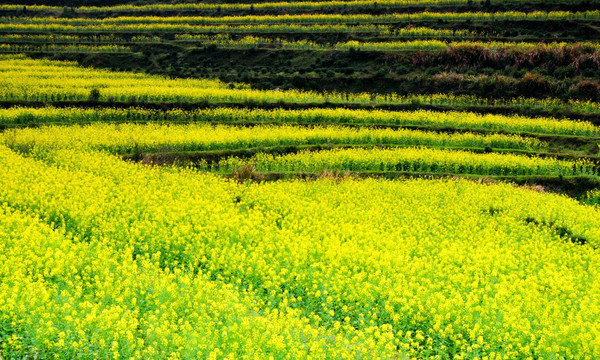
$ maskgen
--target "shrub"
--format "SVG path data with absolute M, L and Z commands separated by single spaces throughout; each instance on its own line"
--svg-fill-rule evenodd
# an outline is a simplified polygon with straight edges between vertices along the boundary
M 576 68 L 580 71 L 591 69 L 589 70 L 596 70 L 600 68 L 600 53 L 597 52 L 593 54 L 585 54 L 581 55 L 574 60 L 573 65 Z
M 479 45 L 454 45 L 441 52 L 440 56 L 440 60 L 451 59 L 452 62 L 460 68 L 467 67 L 480 67 L 484 62 L 492 57 L 490 50 Z
M 98 102 L 100 99 L 100 91 L 96 88 L 92 88 L 94 89 L 91 89 L 89 94 L 88 99 L 91 102 Z
M 254 181 L 259 182 L 264 180 L 264 174 L 256 173 L 256 166 L 253 164 L 245 164 L 240 167 L 232 170 L 232 176 L 237 182 L 244 183 L 248 181 Z
M 553 74 L 555 78 L 561 79 L 565 79 L 574 77 L 576 74 L 576 70 L 574 67 L 570 66 L 563 66 L 565 67 L 560 67 L 555 70 Z
M 522 94 L 528 96 L 534 96 L 546 93 L 550 89 L 550 85 L 548 81 L 545 77 L 538 73 L 534 73 L 528 72 L 523 76 L 519 85 L 519 89 Z
M 600 100 L 600 83 L 593 81 L 588 80 L 584 80 L 577 83 L 574 87 L 574 91 L 577 97 L 591 100 L 596 101 Z

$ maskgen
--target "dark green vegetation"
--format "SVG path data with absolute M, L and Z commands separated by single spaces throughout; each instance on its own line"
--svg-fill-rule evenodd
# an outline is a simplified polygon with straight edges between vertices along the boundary
M 201 31 L 196 28 L 176 29 L 134 27 L 91 30 L 87 28 L 61 30 L 26 28 L 18 30 L 0 28 L 0 40 L 10 46 L 5 52 L 25 52 L 33 56 L 75 60 L 86 66 L 95 66 L 115 70 L 140 71 L 177 77 L 218 78 L 227 82 L 244 82 L 260 89 L 292 89 L 409 94 L 449 93 L 499 99 L 521 97 L 600 100 L 600 52 L 597 45 L 600 38 L 600 20 L 593 16 L 577 19 L 521 19 L 509 20 L 485 19 L 421 18 L 424 12 L 447 14 L 566 11 L 573 13 L 598 10 L 592 1 L 540 1 L 530 2 L 496 1 L 415 4 L 319 5 L 313 8 L 277 6 L 254 9 L 246 4 L 230 7 L 216 5 L 208 8 L 138 8 L 118 7 L 92 10 L 67 7 L 91 5 L 116 5 L 124 2 L 65 1 L 43 3 L 58 7 L 53 9 L 0 8 L 0 15 L 13 17 L 8 24 L 27 24 L 33 17 L 116 20 L 119 16 L 150 17 L 184 16 L 193 17 L 312 15 L 317 14 L 370 15 L 377 17 L 392 14 L 411 14 L 414 19 L 383 23 L 379 28 L 362 28 L 351 18 L 336 22 L 345 28 L 325 27 L 321 29 L 275 29 L 274 25 L 306 26 L 306 20 L 245 20 L 232 27 Z M 431 40 L 462 43 L 432 50 L 425 46 L 401 50 L 385 47 L 379 50 L 363 50 L 359 44 Z M 550 45 L 527 47 L 508 45 L 515 42 L 546 43 Z M 119 45 L 119 49 L 93 49 L 104 45 Z M 421 28 L 426 28 L 440 33 L 409 32 Z M 153 4 L 153 1 L 138 1 L 129 4 Z M 357 46 L 338 46 L 349 42 L 358 42 Z M 65 33 L 77 39 L 61 39 Z M 490 42 L 503 42 L 507 45 L 488 45 Z M 552 42 L 566 42 L 558 47 L 552 46 Z M 243 40 L 255 36 L 253 44 Z M 85 48 L 63 48 L 74 44 Z M 260 26 L 269 23 L 270 31 Z M 149 18 L 148 24 L 160 24 Z M 58 35 L 52 39 L 44 38 L 52 34 Z
M 179 77 L 217 78 L 229 82 L 246 82 L 260 89 L 301 89 L 319 91 L 333 91 L 341 88 L 347 91 L 407 94 L 422 93 L 428 94 L 449 93 L 497 98 L 530 97 L 550 97 L 600 100 L 600 71 L 598 54 L 585 49 L 575 49 L 564 57 L 549 51 L 514 52 L 497 55 L 479 46 L 463 46 L 437 52 L 424 52 L 398 53 L 375 51 L 330 51 L 255 49 L 221 49 L 216 46 L 190 48 L 185 46 L 137 45 L 135 54 L 94 54 L 53 56 L 58 59 L 77 59 L 84 65 L 102 66 L 111 69 L 141 71 Z
M 39 5 L 40 2 L 33 0 L 12 0 L 9 4 L 23 5 L 23 8 L 3 10 L 5 14 L 18 15 L 46 15 L 77 16 L 83 15 L 98 16 L 127 15 L 143 12 L 147 14 L 160 15 L 184 14 L 205 15 L 223 14 L 228 15 L 243 15 L 304 13 L 315 10 L 321 13 L 356 13 L 383 14 L 400 10 L 408 12 L 414 12 L 430 10 L 475 11 L 499 11 L 568 10 L 575 11 L 596 10 L 596 4 L 590 0 L 547 0 L 525 1 L 503 0 L 459 0 L 452 2 L 439 3 L 435 0 L 427 1 L 413 1 L 398 5 L 385 2 L 368 2 L 364 4 L 342 4 L 332 4 L 325 2 L 315 7 L 287 7 L 283 6 L 267 7 L 257 6 L 262 3 L 274 3 L 279 1 L 263 1 L 215 0 L 208 2 L 217 5 L 213 8 L 207 9 L 162 9 L 158 10 L 154 8 L 142 9 L 119 8 L 120 5 L 131 5 L 136 6 L 164 4 L 165 2 L 154 0 L 54 0 L 44 1 L 43 5 L 56 7 L 60 9 L 46 9 L 42 10 L 27 8 L 27 5 Z M 108 7 L 113 5 L 116 9 L 95 9 L 90 15 L 88 10 L 79 11 L 79 6 Z M 192 4 L 198 2 L 193 0 L 179 0 L 171 3 L 180 4 Z M 243 6 L 231 8 L 225 5 L 238 4 Z M 291 0 L 286 2 L 293 4 L 304 2 Z

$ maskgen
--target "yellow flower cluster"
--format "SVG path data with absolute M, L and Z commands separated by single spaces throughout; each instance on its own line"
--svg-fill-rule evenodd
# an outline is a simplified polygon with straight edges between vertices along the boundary
M 252 90 L 245 86 L 232 84 L 234 89 L 218 80 L 174 79 L 137 73 L 115 72 L 78 67 L 74 63 L 44 60 L 33 60 L 22 57 L 2 56 L 0 60 L 0 70 L 4 74 L 0 81 L 0 100 L 72 101 L 89 99 L 91 89 L 99 89 L 101 100 L 126 101 L 179 102 L 183 101 L 230 102 L 291 102 L 306 103 L 326 101 L 327 97 L 321 94 L 291 90 L 283 92 Z M 358 95 L 354 100 L 369 98 L 365 95 Z M 340 101 L 344 101 L 344 94 L 336 94 Z
M 321 10 L 325 8 L 342 7 L 346 9 L 350 9 L 367 7 L 371 8 L 379 6 L 388 7 L 396 7 L 415 5 L 421 6 L 434 5 L 458 5 L 467 4 L 469 0 L 380 0 L 375 4 L 370 0 L 335 0 L 333 1 L 279 1 L 251 3 L 181 3 L 173 4 L 157 3 L 142 5 L 123 4 L 119 5 L 97 7 L 91 6 L 81 6 L 76 8 L 77 12 L 86 13 L 120 11 L 132 12 L 161 11 L 186 11 L 209 10 L 220 11 L 235 10 L 239 11 L 260 10 Z M 59 11 L 64 8 L 42 5 L 32 5 L 27 7 L 33 10 L 54 10 Z M 18 5 L 0 5 L 0 10 L 19 10 L 23 8 Z M 524 0 L 500 0 L 499 2 L 505 4 L 514 4 L 529 3 Z
M 434 12 L 396 13 L 380 15 L 358 14 L 311 14 L 289 15 L 258 15 L 236 16 L 126 16 L 108 17 L 100 19 L 94 18 L 18 17 L 7 18 L 0 28 L 4 31 L 11 31 L 28 30 L 33 31 L 59 29 L 64 25 L 64 30 L 100 31 L 125 29 L 138 30 L 151 29 L 158 30 L 164 25 L 171 25 L 173 29 L 185 26 L 216 24 L 279 24 L 290 23 L 313 24 L 336 24 L 345 23 L 358 24 L 363 23 L 372 24 L 395 23 L 406 21 L 436 21 L 441 19 L 448 21 L 473 20 L 482 20 L 486 21 L 495 20 L 575 20 L 579 19 L 596 20 L 600 18 L 600 10 L 578 12 L 562 11 L 543 11 L 521 12 L 517 11 L 497 12 Z
M 61 124 L 67 125 L 76 124 L 86 124 L 100 122 L 123 123 L 129 122 L 144 123 L 152 122 L 169 123 L 179 123 L 200 122 L 233 124 L 238 123 L 312 125 L 393 126 L 431 128 L 452 128 L 456 129 L 556 135 L 573 135 L 595 137 L 600 137 L 600 129 L 591 123 L 583 121 L 560 120 L 552 118 L 531 118 L 520 116 L 510 116 L 451 111 L 439 112 L 423 110 L 411 111 L 358 110 L 342 109 L 320 109 L 316 108 L 303 110 L 265 109 L 240 109 L 219 107 L 206 109 L 184 110 L 177 109 L 162 111 L 138 108 L 104 108 L 100 109 L 86 108 L 57 108 L 53 107 L 33 108 L 14 107 L 7 109 L 0 109 L 0 126 L 9 127 Z
M 224 16 L 211 17 L 207 16 L 137 16 L 97 18 L 70 18 L 42 17 L 26 18 L 22 17 L 6 18 L 4 22 L 0 24 L 0 32 L 7 33 L 34 33 L 51 32 L 75 34 L 82 33 L 137 33 L 158 32 L 191 34 L 196 33 L 205 33 L 210 26 L 230 25 L 285 25 L 289 24 L 302 25 L 298 28 L 292 27 L 286 30 L 293 32 L 305 32 L 303 26 L 312 25 L 323 25 L 322 30 L 328 32 L 335 31 L 337 24 L 349 25 L 354 24 L 370 26 L 369 24 L 392 24 L 401 22 L 422 21 L 470 21 L 515 21 L 526 20 L 530 21 L 565 20 L 600 20 L 600 10 L 593 11 L 577 12 L 564 11 L 502 12 L 491 13 L 483 12 L 444 12 L 398 13 L 382 15 L 352 14 L 325 14 Z M 371 49 L 376 45 L 370 45 Z
M 175 39 L 189 41 L 197 40 L 199 35 L 192 34 L 213 33 L 282 33 L 286 32 L 303 33 L 352 33 L 356 32 L 363 33 L 374 33 L 382 35 L 396 35 L 408 37 L 434 36 L 455 37 L 465 37 L 474 34 L 466 30 L 460 30 L 455 31 L 422 27 L 417 27 L 410 29 L 401 28 L 393 31 L 389 25 L 383 25 L 363 24 L 359 25 L 343 24 L 319 24 L 307 25 L 288 23 L 290 24 L 266 24 L 232 25 L 223 24 L 219 25 L 203 25 L 190 28 L 188 33 L 174 35 Z M 1 41 L 20 41 L 24 42 L 31 41 L 73 42 L 82 41 L 117 43 L 126 42 L 138 42 L 142 40 L 135 37 L 127 39 L 114 33 L 88 36 L 84 34 L 75 35 L 57 34 L 19 34 L 4 34 L 0 36 Z
M 210 281 L 206 275 L 189 272 L 181 268 L 161 268 L 158 253 L 153 256 L 138 256 L 131 247 L 117 248 L 110 245 L 110 239 L 87 242 L 80 235 L 54 230 L 52 226 L 2 203 L 0 211 L 0 247 L 2 260 L 0 294 L 0 355 L 9 358 L 39 358 L 72 359 L 76 358 L 127 359 L 258 359 L 340 359 L 359 358 L 359 353 L 372 353 L 377 357 L 393 359 L 385 340 L 370 340 L 360 331 L 349 329 L 344 332 L 314 326 L 298 316 L 298 310 L 281 311 L 261 308 L 262 301 L 249 292 L 236 291 L 233 285 Z
M 347 24 L 318 24 L 306 25 L 300 24 L 288 23 L 286 24 L 264 24 L 232 25 L 225 24 L 217 25 L 201 25 L 190 28 L 188 32 L 184 34 L 175 34 L 175 39 L 189 41 L 197 40 L 197 35 L 191 34 L 206 33 L 282 33 L 286 32 L 301 33 L 330 33 L 334 32 L 349 33 L 357 32 L 364 33 L 375 33 L 383 35 L 389 35 L 393 33 L 389 26 L 384 25 L 364 24 L 357 25 Z
M 474 33 L 470 31 L 462 29 L 452 30 L 424 27 L 402 28 L 393 30 L 388 26 L 368 24 L 354 25 L 333 24 L 321 25 L 281 24 L 253 24 L 251 25 L 212 25 L 198 26 L 193 29 L 194 33 L 204 32 L 219 33 L 244 33 L 242 32 L 263 33 L 299 32 L 316 33 L 339 32 L 368 32 L 377 33 L 383 35 L 392 35 L 406 37 L 464 37 L 474 35 Z M 174 39 L 191 41 L 205 39 L 199 35 L 185 34 L 176 34 Z
M 333 45 L 333 49 L 351 49 L 394 51 L 429 50 L 440 50 L 452 47 L 460 47 L 469 46 L 486 48 L 494 50 L 506 49 L 523 51 L 543 48 L 552 49 L 562 49 L 574 46 L 574 43 L 558 42 L 553 42 L 545 44 L 541 44 L 536 42 L 473 41 L 446 41 L 430 39 L 428 40 L 398 41 L 368 42 L 350 41 Z M 600 43 L 588 42 L 579 42 L 580 46 L 591 48 L 596 48 L 600 47 Z
M 448 41 L 429 39 L 405 41 L 363 42 L 354 40 L 332 45 L 325 45 L 306 40 L 288 41 L 284 39 L 249 36 L 239 39 L 233 39 L 225 34 L 215 35 L 187 35 L 177 36 L 177 39 L 186 40 L 193 40 L 197 43 L 207 45 L 216 45 L 229 48 L 251 48 L 259 46 L 275 46 L 285 49 L 296 49 L 329 50 L 333 49 L 344 50 L 350 49 L 396 51 L 431 50 L 440 50 L 452 47 L 475 46 L 494 50 L 507 49 L 520 51 L 544 48 L 553 49 L 561 49 L 574 46 L 574 43 L 556 42 L 541 45 L 534 42 L 512 42 L 490 41 Z M 453 36 L 452 31 L 442 32 L 437 34 L 420 31 L 408 36 L 416 37 L 418 33 L 424 36 Z M 600 44 L 592 42 L 581 42 L 577 45 L 589 48 L 598 48 Z
M 124 154 L 136 151 L 150 152 L 197 151 L 274 147 L 279 146 L 322 145 L 396 145 L 471 148 L 483 148 L 488 147 L 504 149 L 543 150 L 546 144 L 540 140 L 513 135 L 492 134 L 484 135 L 469 133 L 440 133 L 410 130 L 355 128 L 332 126 L 299 127 L 295 126 L 267 126 L 241 127 L 221 125 L 215 126 L 206 124 L 168 125 L 148 124 L 144 125 L 128 124 L 95 124 L 86 126 L 59 126 L 11 130 L 7 130 L 0 134 L 0 141 L 13 148 L 49 147 L 54 148 L 86 148 Z
M 550 106 L 555 110 L 563 110 L 600 113 L 600 104 L 589 101 L 571 101 L 565 102 L 555 99 L 527 99 L 491 100 L 468 96 L 459 96 L 444 94 L 401 96 L 396 94 L 384 94 L 360 93 L 356 94 L 340 93 L 319 93 L 307 91 L 287 90 L 288 91 L 254 90 L 243 84 L 226 84 L 217 80 L 195 79 L 175 79 L 138 73 L 117 72 L 78 67 L 76 63 L 46 60 L 34 60 L 18 55 L 0 55 L 0 71 L 4 75 L 0 80 L 0 101 L 28 100 L 49 102 L 58 101 L 80 101 L 89 99 L 91 89 L 99 89 L 99 101 L 133 102 L 138 101 L 146 102 L 217 103 L 269 104 L 278 103 L 307 104 L 336 104 L 345 103 L 374 105 L 379 104 L 419 104 L 465 106 L 486 106 L 507 105 L 512 107 L 543 108 Z
M 440 173 L 490 175 L 504 176 L 535 175 L 565 176 L 578 175 L 598 175 L 597 167 L 594 162 L 584 159 L 573 161 L 557 160 L 553 158 L 540 158 L 498 153 L 480 154 L 469 152 L 422 148 L 407 148 L 385 149 L 375 148 L 369 149 L 355 148 L 296 153 L 276 156 L 268 154 L 260 153 L 249 159 L 231 157 L 220 161 L 216 166 L 203 165 L 204 168 L 214 168 L 221 172 L 234 170 L 246 165 L 254 165 L 257 171 L 272 172 L 317 172 L 325 170 L 342 170 L 364 172 L 384 172 L 393 171 L 417 173 Z
M 65 53 L 118 53 L 129 52 L 130 48 L 126 46 L 112 44 L 98 45 L 74 44 L 43 44 L 40 43 L 36 44 L 0 44 L 0 53 L 19 53 L 42 52 Z
M 600 211 L 563 196 L 541 193 L 504 184 L 487 185 L 464 181 L 405 181 L 361 180 L 239 184 L 185 169 L 148 167 L 124 162 L 101 152 L 63 149 L 33 152 L 26 158 L 0 146 L 0 260 L 0 333 L 3 357 L 110 358 L 252 358 L 309 359 L 384 358 L 445 359 L 592 359 L 600 357 L 600 254 Z
M 16 56 L 2 56 L 0 60 L 0 70 L 4 74 L 0 82 L 2 86 L 0 93 L 0 98 L 7 100 L 21 99 L 26 100 L 84 100 L 88 98 L 92 88 L 100 89 L 104 99 L 109 98 L 125 100 L 127 96 L 137 96 L 143 98 L 170 99 L 174 100 L 187 92 L 193 92 L 207 94 L 221 90 L 231 92 L 227 85 L 217 80 L 203 80 L 181 79 L 174 80 L 158 76 L 151 76 L 140 73 L 119 72 L 79 67 L 77 63 L 45 60 L 34 60 Z

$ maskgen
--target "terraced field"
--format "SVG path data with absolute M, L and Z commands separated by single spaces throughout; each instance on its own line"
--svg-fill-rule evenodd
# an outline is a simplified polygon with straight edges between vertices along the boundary
M 0 255 L 0 359 L 487 359 L 597 359 L 600 353 L 600 15 L 594 1 L 355 0 L 326 2 L 179 2 L 59 1 L 31 2 L 0 5 Z

